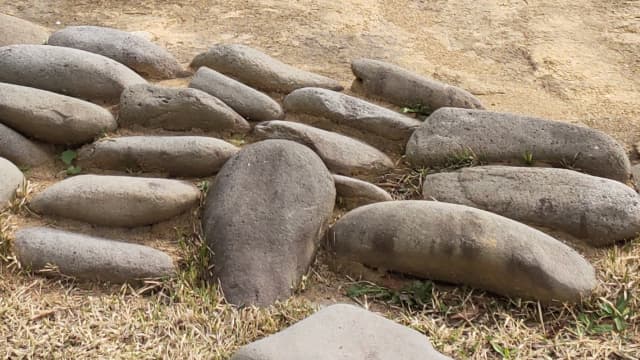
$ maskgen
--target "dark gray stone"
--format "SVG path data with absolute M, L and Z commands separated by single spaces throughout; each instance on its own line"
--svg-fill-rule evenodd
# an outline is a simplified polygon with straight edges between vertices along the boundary
M 344 208 L 348 209 L 352 209 L 360 206 L 377 202 L 394 200 L 389 193 L 375 185 L 365 181 L 339 175 L 333 175 L 339 204 Z
M 4 158 L 0 157 L 0 211 L 6 208 L 11 200 L 15 197 L 16 191 L 22 184 L 25 181 L 23 173 L 12 163 Z
M 44 148 L 31 141 L 12 129 L 0 123 L 0 157 L 6 158 L 17 165 L 35 167 L 53 160 L 52 155 L 47 152 Z
M 0 47 L 3 46 L 18 44 L 44 44 L 49 36 L 49 31 L 43 27 L 22 19 L 8 15 L 0 13 Z

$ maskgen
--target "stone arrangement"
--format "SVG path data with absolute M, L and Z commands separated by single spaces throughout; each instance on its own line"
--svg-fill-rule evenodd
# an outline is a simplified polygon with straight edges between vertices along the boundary
M 162 222 L 199 207 L 202 193 L 191 181 L 128 175 L 128 171 L 192 179 L 213 176 L 202 210 L 203 235 L 214 254 L 211 265 L 227 301 L 236 305 L 267 306 L 292 296 L 323 243 L 333 258 L 432 280 L 480 288 L 496 294 L 536 300 L 578 302 L 597 286 L 594 267 L 574 249 L 533 225 L 572 235 L 589 245 L 602 246 L 634 237 L 640 232 L 640 196 L 629 186 L 632 170 L 624 148 L 603 132 L 565 123 L 484 110 L 482 103 L 466 90 L 423 77 L 389 63 L 359 58 L 351 64 L 355 78 L 351 92 L 361 97 L 341 93 L 343 86 L 333 79 L 293 67 L 245 45 L 217 45 L 194 58 L 190 66 L 195 73 L 187 88 L 162 87 L 146 81 L 191 76 L 168 51 L 135 34 L 96 26 L 69 27 L 53 33 L 45 46 L 48 30 L 0 13 L 0 209 L 6 208 L 26 179 L 18 167 L 35 167 L 52 162 L 60 145 L 77 149 L 84 175 L 71 176 L 36 193 L 28 200 L 29 209 L 44 217 L 69 219 L 97 226 L 131 228 Z M 312 359 L 444 359 L 421 334 L 361 309 L 347 305 L 332 305 L 286 330 L 241 348 L 232 359 Z M 13 249 L 20 263 L 36 272 L 53 264 L 59 273 L 86 281 L 133 282 L 148 278 L 167 278 L 177 272 L 172 257 L 158 250 L 117 239 L 106 239 L 44 227 L 26 227 L 16 232 Z M 423 179 L 422 200 L 398 200 L 369 181 L 394 169 L 404 158 L 411 167 L 432 169 Z M 119 128 L 172 130 L 174 135 L 100 137 Z M 423 121 L 394 110 L 393 106 L 418 107 L 432 113 Z M 461 157 L 482 165 L 455 170 L 446 166 Z M 221 138 L 243 136 L 251 143 L 241 148 Z M 336 202 L 346 213 L 333 224 Z M 185 131 L 200 130 L 207 135 L 193 136 Z M 104 169 L 121 174 L 99 176 Z

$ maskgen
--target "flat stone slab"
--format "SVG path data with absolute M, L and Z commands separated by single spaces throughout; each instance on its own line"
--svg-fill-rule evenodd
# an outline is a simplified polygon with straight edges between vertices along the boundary
M 426 176 L 423 185 L 423 195 L 425 199 L 465 205 L 482 209 L 520 221 L 563 231 L 583 239 L 592 245 L 600 246 L 637 236 L 640 232 L 640 196 L 631 188 L 617 181 L 592 176 L 569 170 L 550 168 L 531 168 L 496 166 L 483 166 L 481 167 L 467 168 L 451 173 L 439 173 Z
M 80 175 L 63 180 L 51 186 L 34 196 L 29 205 L 31 209 L 38 213 L 72 219 L 96 225 L 118 227 L 132 227 L 148 225 L 167 220 L 197 206 L 199 201 L 200 193 L 198 188 L 188 183 L 176 180 L 120 176 Z
M 338 258 L 429 279 L 467 285 L 503 295 L 527 298 L 547 302 L 554 300 L 576 302 L 590 293 L 596 284 L 595 272 L 590 263 L 574 250 L 555 239 L 535 229 L 501 216 L 481 210 L 465 206 L 439 202 L 419 201 L 389 201 L 363 206 L 349 212 L 336 223 L 329 234 L 330 246 Z
M 57 144 L 76 145 L 88 142 L 105 132 L 116 130 L 117 122 L 111 113 L 105 109 L 89 102 L 43 90 L 0 82 L 0 122 L 28 136 L 48 143 Z
M 23 173 L 12 163 L 4 158 L 0 157 L 0 211 L 8 207 L 10 201 L 15 197 L 16 191 L 23 183 L 25 180 Z
M 128 127 L 135 125 L 151 128 L 162 128 L 168 130 L 190 130 L 195 128 L 220 133 L 245 133 L 250 131 L 250 125 L 245 119 L 220 100 L 200 90 L 188 88 L 172 88 L 145 84 L 128 87 L 122 94 L 118 121 L 121 126 Z
M 390 170 L 394 165 L 389 157 L 375 148 L 367 144 L 343 135 L 295 122 L 275 120 L 259 123 L 254 128 L 254 134 L 261 139 L 284 139 L 298 142 L 311 148 L 317 153 L 331 171 L 344 175 L 377 174 Z
M 293 67 L 271 57 L 263 52 L 247 46 L 238 44 L 222 45 L 214 46 L 207 51 L 196 56 L 191 63 L 191 67 L 195 69 L 205 66 L 235 79 L 247 85 L 267 92 L 288 93 L 296 89 L 306 87 L 320 87 L 339 91 L 343 89 L 339 82 L 324 76 L 316 74 Z
M 17 165 L 35 167 L 53 160 L 51 155 L 44 149 L 14 130 L 0 123 L 0 157 L 6 158 Z
M 101 238 L 43 227 L 32 227 L 19 230 L 15 234 L 14 249 L 18 259 L 23 266 L 35 271 L 47 270 L 51 266 L 55 266 L 61 274 L 82 280 L 105 281 L 114 283 L 135 282 L 150 278 L 164 278 L 172 276 L 176 271 L 171 257 L 164 252 L 145 246 Z
M 0 13 L 0 47 L 9 45 L 20 44 L 44 44 L 49 36 L 49 31 L 44 27 L 22 19 L 8 15 Z
M 422 122 L 388 109 L 342 93 L 320 88 L 302 88 L 294 91 L 285 97 L 284 102 L 285 110 L 289 113 L 327 119 L 335 124 L 350 127 L 364 132 L 371 133 L 392 140 L 399 140 L 406 143 L 413 132 Z
M 216 138 L 196 136 L 133 136 L 100 140 L 84 147 L 78 152 L 78 163 L 83 169 L 94 168 L 108 170 L 152 172 L 166 173 L 171 176 L 186 177 L 203 177 L 215 174 L 229 158 L 240 150 L 236 146 Z
M 352 86 L 353 91 L 362 92 L 370 96 L 375 97 L 396 105 L 406 107 L 420 107 L 425 111 L 434 111 L 443 107 L 450 107 L 476 109 L 484 109 L 481 101 L 467 91 L 458 87 L 442 83 L 411 72 L 396 65 L 371 59 L 356 59 L 351 62 L 352 71 L 356 78 Z
M 415 167 L 443 166 L 461 154 L 472 155 L 487 163 L 525 164 L 524 157 L 529 154 L 534 162 L 541 162 L 562 167 L 570 167 L 593 175 L 625 182 L 630 178 L 630 164 L 624 148 L 610 136 L 600 131 L 566 123 L 505 113 L 451 108 L 444 108 L 435 112 L 416 130 L 407 144 L 406 153 L 407 160 Z
M 184 74 L 184 70 L 175 58 L 167 50 L 136 34 L 106 27 L 92 26 L 71 26 L 55 32 L 48 38 L 48 45 L 67 47 L 78 49 L 102 55 L 123 64 L 145 76 L 157 79 L 169 79 Z
M 190 83 L 189 87 L 201 90 L 221 100 L 249 121 L 264 121 L 280 119 L 284 118 L 284 113 L 280 105 L 269 96 L 220 73 L 204 66 L 199 68 Z
M 295 142 L 280 140 L 267 140 L 246 146 L 226 163 L 218 174 L 208 193 L 202 220 L 205 238 L 214 253 L 212 261 L 215 275 L 219 280 L 226 300 L 232 304 L 266 306 L 289 297 L 300 282 L 312 261 L 317 247 L 331 218 L 335 200 L 335 190 L 332 177 L 319 157 L 308 148 Z
M 47 90 L 82 99 L 111 103 L 117 103 L 125 87 L 135 84 L 146 83 L 146 81 L 132 70 L 113 60 L 103 56 L 81 50 L 63 47 L 43 45 L 13 45 L 0 48 L 0 82 L 10 83 Z
M 280 332 L 244 346 L 232 356 L 231 360 L 298 360 L 302 359 L 317 360 L 357 359 L 362 360 L 445 360 L 450 358 L 436 351 L 424 335 L 414 330 L 396 323 L 381 316 L 358 307 L 345 304 L 336 304 L 323 309 Z
M 335 185 L 337 194 L 338 202 L 341 206 L 347 209 L 352 209 L 360 206 L 377 202 L 388 201 L 392 201 L 393 199 L 389 193 L 377 186 L 368 182 L 357 179 L 339 175 L 333 175 Z

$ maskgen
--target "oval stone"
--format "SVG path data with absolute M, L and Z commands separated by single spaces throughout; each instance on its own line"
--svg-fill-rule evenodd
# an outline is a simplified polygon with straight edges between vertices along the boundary
M 347 209 L 352 209 L 360 206 L 377 202 L 388 201 L 392 201 L 393 199 L 389 193 L 377 186 L 366 181 L 339 175 L 333 175 L 335 185 L 337 194 L 338 202 L 341 206 Z
M 12 163 L 4 158 L 0 157 L 0 211 L 6 208 L 11 200 L 15 197 L 16 191 L 22 184 L 25 180 L 22 172 Z
M 12 16 L 0 13 L 0 47 L 2 46 L 18 44 L 44 44 L 49 36 L 49 31 L 45 28 L 41 26 L 25 20 Z
M 53 156 L 47 152 L 44 148 L 31 141 L 12 129 L 0 123 L 0 157 L 4 157 L 19 166 L 26 166 L 35 167 L 53 160 Z

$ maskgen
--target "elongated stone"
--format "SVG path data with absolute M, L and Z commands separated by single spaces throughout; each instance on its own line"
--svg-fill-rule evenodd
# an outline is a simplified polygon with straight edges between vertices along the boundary
M 44 44 L 49 36 L 49 31 L 45 28 L 41 26 L 25 20 L 12 16 L 0 13 L 0 47 L 2 46 L 18 44 Z
M 16 191 L 22 184 L 25 181 L 23 173 L 12 163 L 4 158 L 0 157 L 0 211 L 6 208 L 11 200 L 15 197 Z
M 231 77 L 247 85 L 267 92 L 288 93 L 296 89 L 306 87 L 318 87 L 341 91 L 343 87 L 336 81 L 326 77 L 296 68 L 281 62 L 258 50 L 244 45 L 232 44 L 230 45 L 215 45 L 207 51 L 196 56 L 191 63 L 191 67 L 195 69 L 205 66 Z
M 460 154 L 470 154 L 477 157 L 486 163 L 524 164 L 529 155 L 533 162 L 541 162 L 557 166 L 574 168 L 593 175 L 625 182 L 630 178 L 630 164 L 624 148 L 611 137 L 600 131 L 566 123 L 505 113 L 451 108 L 444 108 L 435 112 L 414 132 L 407 145 L 406 152 L 407 160 L 414 166 L 421 167 L 440 166 L 447 163 Z
M 0 157 L 4 157 L 19 166 L 26 166 L 35 167 L 51 161 L 53 157 L 46 150 L 12 129 L 0 123 Z
M 352 209 L 360 206 L 377 202 L 394 200 L 389 193 L 377 186 L 368 182 L 340 175 L 333 175 L 335 185 L 339 204 L 348 209 Z
M 467 285 L 507 296 L 516 296 L 548 302 L 554 300 L 574 302 L 589 294 L 596 285 L 595 271 L 589 262 L 572 249 L 546 234 L 510 219 L 481 210 L 465 206 L 431 201 L 390 201 L 363 206 L 349 212 L 335 224 L 329 235 L 330 246 L 339 258 L 429 279 Z

